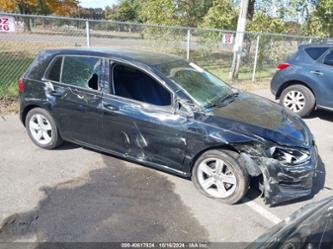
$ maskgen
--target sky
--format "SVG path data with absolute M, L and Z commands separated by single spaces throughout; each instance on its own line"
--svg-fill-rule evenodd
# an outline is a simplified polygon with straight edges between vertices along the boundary
M 79 0 L 82 7 L 91 8 L 103 8 L 108 5 L 111 6 L 119 1 L 117 0 Z

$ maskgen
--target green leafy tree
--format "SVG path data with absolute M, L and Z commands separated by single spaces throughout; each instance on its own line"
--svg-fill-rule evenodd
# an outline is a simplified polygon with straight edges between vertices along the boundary
M 233 30 L 236 28 L 237 24 L 237 16 L 238 14 L 236 9 L 232 2 L 229 0 L 215 0 L 212 7 L 208 10 L 207 14 L 204 16 L 202 25 L 201 26 L 205 28 L 209 28 L 226 29 Z
M 120 21 L 125 21 L 138 22 L 140 21 L 139 16 L 139 15 L 141 8 L 141 1 L 137 0 L 121 0 L 119 4 L 115 5 L 111 8 L 107 8 L 106 19 L 108 19 Z
M 150 24 L 169 25 L 181 25 L 181 16 L 178 10 L 178 6 L 174 0 L 157 0 L 153 1 L 145 0 L 143 1 L 142 2 L 142 7 L 140 13 L 140 18 L 146 23 Z
M 208 11 L 213 5 L 213 0 L 182 0 L 175 3 L 178 4 L 178 12 L 180 13 L 182 25 L 187 26 L 195 27 L 199 25 L 203 20 L 204 17 Z
M 271 17 L 266 14 L 262 13 L 258 13 L 254 16 L 253 20 L 248 22 L 247 27 L 247 31 L 256 32 L 268 32 L 283 33 L 288 31 L 286 24 L 282 19 L 274 18 Z
M 305 34 L 312 35 L 333 37 L 333 1 L 331 0 L 319 0 L 318 4 L 316 5 L 315 9 L 311 14 L 303 29 Z

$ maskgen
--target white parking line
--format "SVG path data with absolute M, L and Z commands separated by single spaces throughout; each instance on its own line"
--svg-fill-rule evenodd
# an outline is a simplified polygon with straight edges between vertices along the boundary
M 278 217 L 267 210 L 253 201 L 251 201 L 247 199 L 245 199 L 246 203 L 245 204 L 251 208 L 253 210 L 274 224 L 277 224 L 281 222 L 282 220 Z

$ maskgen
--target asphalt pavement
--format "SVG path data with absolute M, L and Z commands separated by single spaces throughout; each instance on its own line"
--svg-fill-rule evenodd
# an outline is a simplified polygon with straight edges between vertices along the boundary
M 242 203 L 232 206 L 205 197 L 198 193 L 190 181 L 101 153 L 68 143 L 53 151 L 40 150 L 29 139 L 17 115 L 8 115 L 0 117 L 0 168 L 1 176 L 0 187 L 1 191 L 0 198 L 0 241 L 4 242 L 21 241 L 75 242 L 144 241 L 200 241 L 223 242 L 249 242 L 305 204 L 332 195 L 333 183 L 333 147 L 331 143 L 333 139 L 333 113 L 319 111 L 305 120 L 314 134 L 322 161 L 317 179 L 318 188 L 314 197 L 275 207 L 269 207 L 264 204 L 259 191 L 250 191 Z M 271 99 L 269 91 L 264 90 L 255 92 Z

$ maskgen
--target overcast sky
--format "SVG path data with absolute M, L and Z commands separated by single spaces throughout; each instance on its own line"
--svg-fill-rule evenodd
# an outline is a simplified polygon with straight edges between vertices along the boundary
M 79 0 L 82 7 L 93 8 L 103 8 L 108 5 L 111 6 L 119 1 L 117 0 Z

